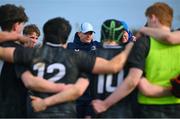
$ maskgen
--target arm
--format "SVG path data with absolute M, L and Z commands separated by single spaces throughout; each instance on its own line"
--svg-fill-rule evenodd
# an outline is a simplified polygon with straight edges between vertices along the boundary
M 143 78 L 141 78 L 139 85 L 138 83 L 138 88 L 141 93 L 146 96 L 153 97 L 157 97 L 168 96 L 172 95 L 170 91 L 171 87 L 165 87 L 157 85 L 154 85 L 149 82 L 144 76 Z
M 13 62 L 13 55 L 15 48 L 6 48 L 0 47 L 0 59 L 10 62 Z
M 129 42 L 131 43 L 127 43 L 129 44 L 127 45 L 126 46 L 125 50 L 124 50 L 120 53 L 114 57 L 114 58 L 109 61 L 106 60 L 98 57 L 96 59 L 95 65 L 92 71 L 94 73 L 116 73 L 121 70 L 124 66 L 126 62 L 128 56 L 134 43 L 133 42 Z
M 113 93 L 104 100 L 103 101 L 99 100 L 93 100 L 92 103 L 93 107 L 97 113 L 101 113 L 105 111 L 113 105 L 120 101 L 121 100 L 133 91 L 139 82 L 140 78 L 142 74 L 142 70 L 135 68 L 131 68 L 129 72 L 127 77 L 125 79 L 116 89 Z
M 2 42 L 12 40 L 17 40 L 19 36 L 17 33 L 13 32 L 0 32 L 0 42 Z
M 46 99 L 41 99 L 37 97 L 31 97 L 32 99 L 32 105 L 35 111 L 41 111 L 45 110 L 48 106 L 51 106 L 57 104 L 66 102 L 75 100 L 83 94 L 89 84 L 89 83 L 88 79 L 80 78 L 79 78 L 77 82 L 73 85 L 67 89 L 57 94 L 50 97 L 44 98 Z
M 179 38 L 180 34 L 180 31 L 176 31 L 172 32 L 169 30 L 165 30 L 157 28 L 143 27 L 140 29 L 140 32 L 150 36 L 152 36 L 156 38 L 158 38 L 156 39 L 164 43 L 173 44 L 180 44 L 180 36 Z
M 22 35 L 15 32 L 0 32 L 0 42 L 2 42 L 12 40 L 10 41 L 14 40 L 12 41 L 17 41 L 17 40 L 23 43 L 25 43 L 29 40 L 31 39 L 27 37 Z
M 56 93 L 61 91 L 65 89 L 66 87 L 66 85 L 62 83 L 54 83 L 44 79 L 40 77 L 33 76 L 29 71 L 25 71 L 21 76 L 21 78 L 26 88 L 27 87 L 29 89 L 41 92 Z

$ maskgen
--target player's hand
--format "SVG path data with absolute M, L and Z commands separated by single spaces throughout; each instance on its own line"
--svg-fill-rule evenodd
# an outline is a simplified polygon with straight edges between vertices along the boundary
M 23 41 L 25 47 L 32 48 L 35 46 L 36 41 L 33 41 L 35 40 L 24 36 L 22 36 L 21 35 L 20 40 Z
M 134 43 L 136 40 L 137 40 L 135 36 L 132 36 L 131 39 Z
M 34 46 L 37 41 L 35 41 L 35 40 L 30 38 L 26 36 L 24 36 L 20 34 L 17 34 L 16 32 L 17 38 L 17 39 L 20 43 L 24 44 L 25 47 L 33 48 Z M 14 32 L 14 34 L 15 34 L 15 33 Z
M 39 98 L 40 97 L 30 96 L 31 100 L 32 100 L 31 103 L 34 111 L 37 112 L 44 111 L 47 107 L 43 99 Z
M 92 103 L 93 108 L 96 113 L 101 113 L 106 111 L 107 109 L 107 107 L 105 103 L 104 102 L 104 101 L 97 99 L 95 100 L 93 100 Z

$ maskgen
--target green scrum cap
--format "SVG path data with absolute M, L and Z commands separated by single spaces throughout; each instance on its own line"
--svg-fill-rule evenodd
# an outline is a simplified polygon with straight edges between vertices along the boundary
M 114 19 L 109 19 L 105 21 L 104 21 L 101 27 L 101 42 L 103 42 L 107 40 L 116 41 L 114 42 L 120 43 L 120 41 L 123 35 L 123 33 L 125 30 L 122 23 L 118 20 Z

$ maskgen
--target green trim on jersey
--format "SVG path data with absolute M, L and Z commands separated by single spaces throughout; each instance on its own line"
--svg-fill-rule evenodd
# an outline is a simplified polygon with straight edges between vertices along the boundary
M 155 39 L 151 37 L 150 38 L 150 50 L 148 55 L 146 59 L 145 70 L 145 74 L 147 79 L 153 84 L 164 86 L 166 87 L 171 85 L 170 83 L 170 79 L 180 74 L 180 45 L 169 45 L 161 43 Z M 179 103 L 180 105 L 180 97 L 179 99 L 173 96 L 169 96 L 158 98 L 153 98 L 147 97 L 139 93 L 138 98 L 139 103 L 142 104 L 157 104 L 161 105 L 166 104 L 174 104 Z

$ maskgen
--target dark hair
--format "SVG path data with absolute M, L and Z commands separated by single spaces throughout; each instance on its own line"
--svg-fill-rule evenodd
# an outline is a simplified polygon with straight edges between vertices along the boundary
M 123 31 L 125 31 L 125 30 L 122 23 L 119 21 L 115 19 L 109 19 L 105 21 L 104 21 L 101 27 L 101 42 L 103 42 L 107 40 L 114 41 L 118 43 L 120 43 L 120 41 L 123 35 Z
M 69 35 L 71 31 L 71 26 L 69 22 L 69 21 L 66 20 L 66 19 L 59 17 L 55 18 L 49 20 L 44 24 L 43 29 L 44 35 L 44 39 L 43 43 L 48 42 L 54 43 L 57 44 L 65 44 L 67 41 Z
M 28 24 L 30 25 L 26 25 L 23 30 L 23 34 L 26 35 L 31 35 L 34 31 L 36 33 L 39 38 L 40 35 L 40 31 L 38 27 L 34 24 Z
M 0 23 L 1 29 L 4 31 L 5 30 L 9 31 L 12 30 L 13 25 L 17 22 L 21 23 L 23 22 L 27 22 L 28 20 L 28 18 L 25 12 L 23 7 L 21 6 L 18 7 L 12 4 L 8 4 L 0 6 Z

